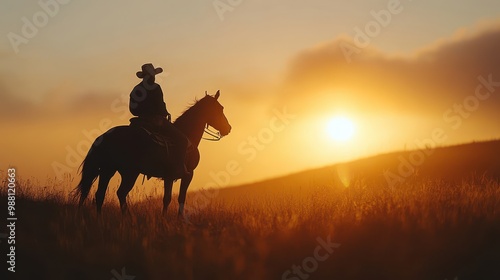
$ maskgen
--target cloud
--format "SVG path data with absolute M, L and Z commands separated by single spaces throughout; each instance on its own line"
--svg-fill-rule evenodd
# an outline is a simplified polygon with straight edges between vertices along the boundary
M 35 107 L 32 103 L 17 97 L 9 91 L 5 84 L 0 81 L 0 118 L 3 120 L 11 120 L 13 116 L 20 117 L 35 111 Z
M 13 93 L 7 89 L 6 84 L 0 80 L 0 118 L 5 121 L 12 122 L 40 122 L 51 121 L 55 119 L 62 119 L 83 117 L 96 118 L 100 118 L 119 115 L 120 117 L 127 112 L 128 100 L 119 94 L 106 92 L 90 92 L 80 93 L 72 87 L 67 85 L 61 85 L 49 91 L 48 93 L 38 100 L 27 99 Z
M 407 55 L 394 55 L 369 47 L 360 49 L 361 53 L 352 55 L 352 62 L 348 62 L 342 50 L 342 46 L 357 46 L 350 37 L 342 37 L 302 51 L 292 58 L 285 74 L 285 84 L 280 92 L 267 83 L 256 90 L 255 86 L 260 82 L 254 82 L 243 90 L 236 90 L 240 84 L 230 86 L 228 92 L 238 92 L 248 100 L 248 96 L 252 96 L 252 102 L 258 104 L 269 101 L 269 92 L 279 92 L 272 107 L 281 108 L 285 105 L 295 112 L 327 111 L 334 107 L 344 107 L 354 108 L 366 112 L 380 112 L 431 113 L 440 114 L 454 104 L 460 102 L 469 95 L 473 94 L 478 83 L 478 76 L 486 77 L 491 74 L 494 80 L 500 80 L 500 23 L 471 31 L 463 30 L 454 35 Z M 0 117 L 4 120 L 37 120 L 47 117 L 55 118 L 91 115 L 100 117 L 117 115 L 111 108 L 113 103 L 118 101 L 118 106 L 127 106 L 129 101 L 121 99 L 123 93 L 93 92 L 63 82 L 50 89 L 44 96 L 36 101 L 23 99 L 18 92 L 13 92 L 12 80 L 4 76 L 0 80 Z M 482 105 L 482 111 L 495 116 L 499 116 L 500 94 L 495 95 Z
M 346 104 L 359 107 L 365 110 L 403 110 L 407 112 L 432 112 L 437 113 L 473 94 L 479 82 L 477 77 L 482 76 L 486 78 L 491 74 L 494 81 L 500 81 L 500 23 L 470 32 L 464 31 L 407 55 L 391 55 L 370 47 L 356 49 L 361 52 L 352 54 L 350 63 L 346 58 L 342 49 L 347 46 L 355 49 L 356 45 L 351 38 L 342 37 L 313 48 L 305 50 L 294 57 L 289 66 L 284 90 L 277 100 L 281 103 L 285 102 L 303 106 L 307 105 L 328 108 L 328 105 L 339 104 Z M 500 87 L 495 95 L 482 105 L 482 109 L 497 116 L 500 103 Z

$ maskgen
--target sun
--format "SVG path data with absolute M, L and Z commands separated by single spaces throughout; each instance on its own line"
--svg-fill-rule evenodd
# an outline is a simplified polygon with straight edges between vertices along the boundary
M 326 132 L 330 138 L 336 141 L 341 142 L 345 142 L 352 139 L 355 133 L 355 126 L 353 122 L 349 118 L 341 116 L 331 118 L 326 125 Z

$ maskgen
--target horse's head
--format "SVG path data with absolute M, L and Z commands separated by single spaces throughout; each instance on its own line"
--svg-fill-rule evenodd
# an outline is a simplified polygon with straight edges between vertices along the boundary
M 207 94 L 199 101 L 204 106 L 206 114 L 207 120 L 207 124 L 220 132 L 221 136 L 225 136 L 229 134 L 231 130 L 231 126 L 228 121 L 223 111 L 224 107 L 219 103 L 218 99 L 220 95 L 220 91 L 216 91 L 218 92 L 213 96 Z

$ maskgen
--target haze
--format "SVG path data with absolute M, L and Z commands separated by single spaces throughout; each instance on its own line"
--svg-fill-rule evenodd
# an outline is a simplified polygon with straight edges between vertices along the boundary
M 0 171 L 15 165 L 20 176 L 40 179 L 58 177 L 67 172 L 74 176 L 92 140 L 110 127 L 129 123 L 128 95 L 138 80 L 135 75 L 143 63 L 151 62 L 165 70 L 157 79 L 163 89 L 167 105 L 174 118 L 196 99 L 220 89 L 225 112 L 233 128 L 232 133 L 218 142 L 203 142 L 200 147 L 202 159 L 192 185 L 193 189 L 241 184 L 302 170 L 389 151 L 447 145 L 500 138 L 500 2 L 496 1 L 243 1 L 60 1 L 43 1 L 38 2 L 3 1 L 1 10 L 0 73 Z M 355 125 L 355 133 L 346 141 L 335 141 L 328 130 L 329 121 L 339 117 L 346 118 Z

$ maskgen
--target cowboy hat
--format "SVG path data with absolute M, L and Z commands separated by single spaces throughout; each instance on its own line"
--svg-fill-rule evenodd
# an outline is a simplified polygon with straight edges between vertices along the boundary
M 158 74 L 163 72 L 163 70 L 161 67 L 155 68 L 152 63 L 148 63 L 141 66 L 142 70 L 142 71 L 137 72 L 136 74 L 138 78 L 143 78 L 147 75 L 154 76 Z

